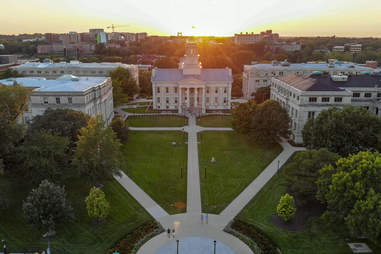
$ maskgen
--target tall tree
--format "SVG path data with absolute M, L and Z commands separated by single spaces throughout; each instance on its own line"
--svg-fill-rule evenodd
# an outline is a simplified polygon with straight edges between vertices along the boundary
M 127 121 L 124 121 L 118 116 L 114 118 L 111 123 L 110 126 L 112 129 L 116 134 L 121 143 L 126 144 L 128 139 L 128 126 L 126 122 Z
M 74 217 L 72 208 L 66 199 L 66 195 L 64 187 L 58 186 L 46 180 L 41 182 L 38 188 L 32 190 L 24 202 L 22 207 L 23 209 L 24 215 L 28 222 L 32 224 L 40 230 L 48 231 L 55 230 L 56 226 L 70 220 Z
M 81 174 L 86 177 L 87 180 L 93 183 L 106 179 L 112 179 L 113 175 L 121 174 L 119 171 L 122 165 L 121 148 L 121 144 L 116 137 L 116 135 L 111 128 L 104 128 L 104 122 L 99 114 L 96 118 L 92 118 L 89 120 L 88 127 L 81 129 L 76 151 L 74 155 L 73 163 L 78 169 Z
M 7 123 L 16 121 L 19 116 L 28 109 L 28 104 L 30 92 L 30 89 L 22 86 L 16 83 L 11 86 L 4 86 L 0 85 L 0 118 L 7 122 Z
M 268 100 L 263 103 L 257 106 L 254 111 L 250 128 L 249 133 L 249 137 L 255 142 L 263 143 L 267 143 L 271 144 L 279 141 L 281 136 L 287 138 L 289 134 L 289 124 L 290 120 L 288 115 L 286 111 L 277 101 L 273 100 Z
M 291 162 L 286 165 L 284 169 L 287 185 L 291 193 L 295 195 L 296 200 L 298 204 L 304 205 L 312 201 L 316 200 L 317 187 L 316 182 L 319 176 L 319 170 L 328 164 L 335 165 L 336 161 L 340 158 L 337 154 L 330 152 L 326 149 L 322 149 L 318 150 L 310 150 L 298 153 L 293 157 Z
M 246 103 L 242 103 L 232 110 L 232 118 L 233 116 L 232 124 L 235 131 L 246 134 L 249 132 L 254 112 L 257 107 L 257 105 L 254 100 L 250 100 Z
M 260 104 L 264 102 L 269 99 L 270 99 L 270 87 L 268 86 L 264 87 L 262 87 L 258 88 L 254 94 L 254 99 L 257 104 Z
M 72 147 L 77 140 L 81 128 L 86 127 L 89 119 L 89 116 L 81 112 L 70 109 L 52 109 L 48 108 L 43 115 L 36 116 L 33 120 L 28 129 L 28 133 L 43 131 L 58 135 L 64 137 L 66 137 L 70 140 Z
M 377 152 L 370 152 L 368 151 L 350 155 L 346 158 L 342 158 L 338 160 L 335 166 L 329 164 L 320 170 L 320 176 L 317 182 L 318 188 L 317 198 L 327 204 L 327 209 L 323 215 L 323 219 L 330 225 L 343 232 L 350 232 L 353 237 L 364 236 L 369 238 L 376 242 L 381 243 L 381 184 L 381 154 Z
M 128 97 L 132 97 L 139 92 L 139 88 L 136 81 L 132 76 L 129 70 L 121 67 L 118 67 L 118 68 L 111 72 L 110 73 L 110 77 L 112 78 L 113 90 L 113 96 L 115 100 L 115 105 L 117 105 L 124 102 L 126 96 Z
M 242 74 L 237 74 L 233 75 L 232 93 L 232 97 L 242 97 Z
M 363 150 L 376 149 L 380 147 L 381 120 L 377 116 L 373 115 L 367 110 L 361 107 L 353 106 L 348 106 L 341 109 L 333 107 L 327 110 L 323 110 L 316 119 L 310 119 L 306 124 L 303 130 L 303 138 L 305 143 L 308 147 L 317 149 L 326 147 L 331 151 L 339 154 L 345 156 L 352 153 L 356 153 Z
M 140 95 L 143 96 L 152 96 L 152 90 L 151 75 L 151 71 L 139 71 L 139 77 Z

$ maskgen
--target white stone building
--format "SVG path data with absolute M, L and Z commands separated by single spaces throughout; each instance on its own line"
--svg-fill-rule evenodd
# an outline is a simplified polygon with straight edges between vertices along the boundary
M 106 77 L 77 77 L 70 75 L 65 75 L 55 80 L 49 80 L 40 77 L 20 78 L 11 78 L 3 80 L 0 80 L 0 84 L 7 85 L 13 85 L 16 81 L 16 83 L 32 89 L 30 96 L 28 112 L 24 112 L 22 119 L 19 119 L 23 122 L 26 123 L 33 119 L 36 115 L 42 115 L 48 107 L 53 109 L 62 108 L 68 108 L 86 113 L 91 116 L 95 116 L 101 114 L 107 126 L 111 123 L 113 116 L 113 96 L 111 79 Z
M 309 118 L 314 118 L 318 116 L 320 112 L 331 107 L 342 107 L 346 105 L 361 106 L 366 108 L 376 115 L 381 116 L 381 74 L 375 74 L 344 76 L 346 75 L 327 75 L 320 72 L 316 72 L 310 76 L 303 76 L 291 75 L 284 77 L 272 78 L 271 83 L 271 99 L 277 100 L 287 111 L 291 120 L 290 124 L 292 133 L 291 137 L 294 142 L 299 143 L 303 143 L 302 131 Z
M 138 66 L 134 65 L 119 63 L 82 63 L 77 61 L 54 63 L 50 61 L 41 63 L 39 62 L 28 62 L 24 64 L 17 66 L 11 68 L 24 76 L 37 77 L 44 77 L 50 79 L 54 79 L 61 76 L 66 74 L 71 75 L 89 77 L 104 77 L 109 76 L 109 73 L 119 67 L 128 69 L 138 84 L 139 78 L 139 73 Z
M 359 75 L 364 73 L 373 72 L 372 68 L 362 66 L 351 63 L 344 63 L 332 60 L 328 63 L 323 62 L 321 63 L 317 63 L 313 62 L 309 63 L 293 64 L 286 61 L 282 62 L 273 61 L 273 64 L 262 64 L 246 65 L 244 66 L 242 90 L 244 99 L 249 99 L 253 98 L 253 93 L 260 87 L 269 86 L 272 77 L 281 77 L 289 75 L 309 75 L 316 71 L 319 71 L 327 73 L 331 75 Z
M 231 88 L 233 80 L 231 69 L 227 68 L 219 69 L 204 69 L 201 65 L 196 44 L 190 44 L 187 44 L 185 56 L 181 59 L 178 69 L 160 69 L 156 68 L 152 70 L 153 104 L 153 109 L 164 110 L 175 110 L 181 113 L 188 111 L 204 113 L 208 110 L 227 110 L 231 108 Z

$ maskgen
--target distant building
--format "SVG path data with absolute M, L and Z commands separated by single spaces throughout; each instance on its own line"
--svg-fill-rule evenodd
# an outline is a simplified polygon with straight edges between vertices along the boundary
M 343 63 L 339 61 L 330 60 L 330 63 L 321 62 L 323 63 L 309 63 L 295 64 L 285 61 L 281 62 L 275 61 L 271 64 L 262 64 L 244 65 L 243 79 L 242 90 L 244 98 L 248 99 L 253 98 L 253 93 L 260 87 L 269 86 L 272 77 L 281 77 L 291 75 L 307 76 L 312 74 L 315 71 L 320 71 L 328 73 L 332 75 L 359 75 L 365 72 L 373 72 L 374 69 L 350 63 Z
M 37 48 L 37 54 L 45 55 L 52 54 L 66 56 L 72 56 L 76 57 L 81 56 L 94 54 L 96 47 L 96 45 L 92 43 L 82 42 L 78 43 L 69 43 L 65 44 L 61 43 L 57 43 L 45 45 L 38 45 Z
M 89 29 L 89 36 L 91 41 L 96 42 L 97 40 L 98 34 L 104 32 L 104 29 Z
M 304 76 L 290 75 L 283 77 L 273 77 L 271 81 L 271 99 L 277 100 L 288 113 L 291 120 L 291 139 L 297 143 L 303 143 L 302 131 L 308 119 L 317 117 L 322 111 L 331 107 L 343 107 L 347 105 L 360 106 L 365 108 L 380 117 L 381 115 L 381 75 L 370 74 L 364 75 L 353 75 L 349 76 L 343 75 L 326 75 L 318 71 L 309 76 Z
M 272 33 L 272 30 L 268 30 L 265 32 L 261 32 L 260 34 L 248 33 L 247 32 L 245 33 L 235 34 L 234 37 L 234 43 L 238 45 L 245 44 L 253 44 L 263 40 L 268 41 L 275 41 L 279 40 L 279 34 L 275 33 Z
M 6 47 L 2 44 L 0 44 L 0 50 L 6 49 L 4 48 Z
M 18 58 L 20 56 L 16 55 L 0 55 L 0 64 L 17 64 Z
M 348 43 L 344 45 L 344 46 L 347 52 L 348 51 L 352 53 L 358 53 L 362 51 L 362 44 L 354 43 Z
M 378 68 L 378 62 L 376 61 L 366 61 L 365 66 L 370 68 L 374 68 L 374 69 Z
M 47 62 L 42 63 L 38 62 L 30 62 L 17 66 L 11 68 L 24 76 L 40 77 L 51 78 L 56 78 L 65 74 L 72 75 L 88 77 L 88 76 L 97 77 L 102 77 L 109 76 L 110 72 L 114 70 L 119 67 L 121 67 L 129 70 L 132 76 L 138 83 L 139 79 L 139 74 L 137 65 L 131 65 L 120 63 L 82 63 L 78 61 L 71 61 L 70 63 L 64 62 L 57 63 Z
M 55 109 L 62 108 L 60 109 L 68 108 L 73 110 L 80 111 L 91 116 L 95 116 L 101 114 L 107 126 L 111 123 L 113 116 L 113 102 L 112 83 L 110 78 L 104 77 L 77 77 L 70 75 L 65 75 L 53 80 L 47 80 L 44 78 L 39 77 L 21 78 L 13 78 L 2 80 L 0 80 L 0 84 L 7 85 L 13 85 L 15 82 L 26 87 L 33 89 L 30 95 L 29 106 L 29 110 L 23 113 L 23 116 L 19 118 L 22 122 L 26 123 L 32 120 L 36 115 L 41 115 L 49 108 Z
M 60 36 L 60 34 L 52 33 L 45 33 L 45 37 L 47 42 L 50 43 L 57 43 L 61 41 Z
M 344 52 L 345 51 L 345 47 L 343 46 L 334 46 L 332 50 L 334 52 Z
M 69 33 L 61 35 L 62 41 L 62 42 L 64 45 L 73 44 L 77 44 L 81 42 L 81 37 L 79 33 L 75 32 L 69 32 Z
M 289 43 L 285 42 L 274 42 L 270 47 L 274 50 L 280 50 L 288 52 L 292 52 L 299 51 L 302 49 L 302 44 L 298 42 L 293 42 Z
M 175 110 L 181 113 L 189 112 L 204 113 L 208 110 L 227 110 L 231 108 L 231 86 L 233 81 L 231 69 L 227 68 L 219 69 L 206 69 L 202 68 L 199 58 L 197 44 L 193 43 L 188 43 L 186 47 L 186 54 L 180 61 L 178 69 L 160 69 L 156 68 L 152 70 L 153 107 L 158 110 Z
M 146 32 L 141 32 L 143 33 L 136 33 L 136 41 L 138 41 L 145 40 L 147 37 L 148 36 Z

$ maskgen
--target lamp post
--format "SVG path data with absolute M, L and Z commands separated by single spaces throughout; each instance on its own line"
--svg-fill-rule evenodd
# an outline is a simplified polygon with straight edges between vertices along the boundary
M 214 240 L 214 254 L 216 254 L 216 240 Z
M 179 240 L 176 240 L 177 246 L 177 254 L 179 254 Z
M 7 253 L 6 247 L 7 248 L 6 244 L 6 240 L 4 239 L 1 240 L 3 245 L 3 250 L 4 254 L 8 254 Z
M 48 245 L 47 254 L 51 254 L 50 241 L 50 237 L 55 235 L 57 233 L 54 231 L 50 230 L 42 236 L 45 238 L 48 238 Z

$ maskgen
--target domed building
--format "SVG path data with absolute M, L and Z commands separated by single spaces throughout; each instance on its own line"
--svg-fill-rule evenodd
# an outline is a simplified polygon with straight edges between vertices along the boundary
M 186 53 L 181 60 L 177 69 L 163 69 L 157 68 L 153 69 L 151 78 L 153 91 L 153 108 L 157 110 L 176 110 L 180 113 L 190 112 L 197 113 L 204 113 L 208 110 L 229 110 L 231 107 L 231 89 L 233 80 L 231 68 L 211 69 L 202 68 L 199 58 L 197 44 L 193 43 L 187 43 L 186 48 Z

